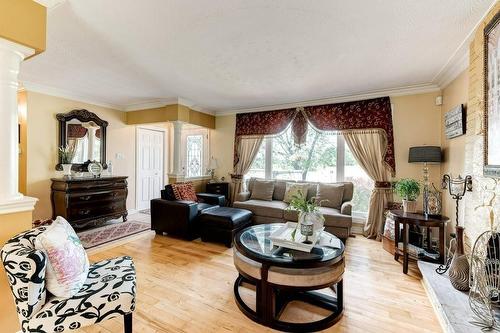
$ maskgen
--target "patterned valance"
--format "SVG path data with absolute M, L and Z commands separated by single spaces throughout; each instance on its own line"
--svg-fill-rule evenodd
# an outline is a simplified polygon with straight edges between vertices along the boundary
M 235 135 L 236 145 L 244 136 L 260 136 L 275 135 L 283 132 L 292 122 L 292 131 L 296 144 L 304 143 L 308 122 L 317 129 L 323 131 L 339 131 L 373 129 L 382 129 L 387 139 L 387 150 L 384 156 L 384 160 L 394 175 L 395 171 L 394 142 L 391 106 L 389 97 L 383 97 L 368 100 L 322 105 L 272 111 L 237 114 Z M 234 161 L 235 166 L 239 159 L 236 152 Z
M 77 124 L 68 124 L 67 131 L 68 140 L 69 139 L 79 139 L 85 137 L 85 136 L 87 133 L 87 129 L 82 126 L 83 125 Z

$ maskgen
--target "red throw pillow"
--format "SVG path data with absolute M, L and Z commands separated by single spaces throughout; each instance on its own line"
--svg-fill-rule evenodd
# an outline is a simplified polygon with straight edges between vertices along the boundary
M 194 187 L 192 182 L 188 182 L 184 183 L 180 183 L 172 184 L 173 191 L 175 196 L 176 200 L 181 200 L 192 201 L 197 202 L 198 201 Z

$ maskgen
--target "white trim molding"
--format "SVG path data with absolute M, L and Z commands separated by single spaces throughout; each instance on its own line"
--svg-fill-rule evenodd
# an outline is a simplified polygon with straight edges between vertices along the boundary
M 50 10 L 58 6 L 67 0 L 33 0 L 36 2 Z
M 29 211 L 33 211 L 38 199 L 36 198 L 25 196 L 21 196 L 21 198 L 0 203 L 0 215 L 10 214 L 15 213 Z
M 430 83 L 426 84 L 415 85 L 398 88 L 385 89 L 366 92 L 358 94 L 351 94 L 338 96 L 330 98 L 312 100 L 293 103 L 280 104 L 251 108 L 221 110 L 216 112 L 217 116 L 254 112 L 266 111 L 309 106 L 338 103 L 347 102 L 387 96 L 398 96 L 427 93 L 441 90 L 439 86 L 435 84 Z

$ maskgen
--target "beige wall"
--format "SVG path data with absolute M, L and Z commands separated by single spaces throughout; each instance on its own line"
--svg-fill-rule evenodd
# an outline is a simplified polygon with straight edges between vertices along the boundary
M 466 70 L 444 88 L 442 92 L 443 98 L 443 102 L 441 116 L 441 139 L 443 151 L 443 162 L 441 165 L 441 174 L 452 174 L 454 177 L 460 175 L 464 176 L 465 158 L 465 135 L 451 139 L 447 139 L 445 135 L 445 129 L 444 118 L 446 113 L 456 106 L 464 103 L 466 107 L 468 95 L 468 71 Z M 455 201 L 451 199 L 447 191 L 443 191 L 443 214 L 451 218 L 452 220 L 448 227 L 450 232 L 455 228 Z M 465 205 L 461 205 L 462 212 Z
M 28 124 L 27 195 L 40 199 L 33 214 L 34 219 L 50 218 L 52 214 L 50 199 L 50 189 L 51 183 L 50 178 L 61 174 L 54 169 L 57 162 L 58 136 L 58 122 L 54 116 L 58 113 L 64 113 L 76 109 L 83 108 L 95 113 L 103 119 L 109 122 L 107 133 L 107 160 L 112 161 L 114 174 L 128 176 L 129 189 L 127 203 L 127 209 L 135 209 L 135 127 L 126 125 L 126 114 L 120 111 L 75 101 L 28 91 L 27 96 L 28 112 L 27 116 Z M 123 154 L 124 160 L 116 160 L 116 153 Z
M 417 179 L 421 179 L 422 175 L 422 165 L 408 163 L 408 151 L 409 147 L 419 145 L 440 145 L 441 141 L 440 133 L 441 129 L 441 108 L 435 105 L 435 98 L 441 94 L 437 91 L 432 93 L 393 97 L 391 99 L 393 113 L 395 148 L 395 152 L 397 173 L 396 178 L 402 178 L 411 177 Z M 218 159 L 219 167 L 216 173 L 218 177 L 225 176 L 227 179 L 232 171 L 235 126 L 236 116 L 234 115 L 216 117 L 216 129 L 212 135 L 211 146 L 213 156 Z M 431 179 L 438 187 L 440 183 L 440 169 L 438 165 L 430 166 Z
M 396 179 L 405 178 L 413 178 L 418 180 L 422 180 L 422 164 L 408 163 L 408 154 L 409 148 L 413 146 L 432 145 L 441 146 L 441 107 L 435 105 L 435 98 L 440 95 L 440 91 L 430 93 L 404 96 L 391 97 L 391 101 L 393 109 L 394 138 L 395 144 L 396 172 Z M 429 165 L 430 179 L 439 189 L 440 181 L 440 169 L 439 165 Z M 422 196 L 418 199 L 420 208 Z
M 230 174 L 233 170 L 233 160 L 234 144 L 236 115 L 228 115 L 226 116 L 217 116 L 215 124 L 216 130 L 212 131 L 210 144 L 211 146 L 211 153 L 214 158 L 216 158 L 219 166 L 215 173 L 217 178 L 225 177 L 227 181 L 230 181 Z

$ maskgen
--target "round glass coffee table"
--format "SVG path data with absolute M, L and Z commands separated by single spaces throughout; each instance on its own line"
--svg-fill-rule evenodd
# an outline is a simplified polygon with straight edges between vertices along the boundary
M 310 253 L 274 246 L 269 236 L 284 224 L 275 223 L 248 227 L 235 235 L 234 244 L 234 262 L 239 274 L 234 285 L 234 293 L 236 302 L 241 311 L 252 320 L 269 327 L 284 331 L 293 332 L 316 331 L 325 329 L 333 325 L 342 317 L 343 309 L 344 244 L 340 241 L 336 244 L 341 248 L 334 248 L 337 238 L 328 232 L 323 232 L 320 240 Z M 295 322 L 281 321 L 280 317 L 288 304 L 293 301 L 305 302 L 326 309 L 331 313 L 322 319 L 311 322 Z M 254 285 L 256 291 L 255 310 L 245 303 L 240 294 L 240 287 L 244 284 Z M 331 291 L 331 295 L 317 291 L 326 288 Z

